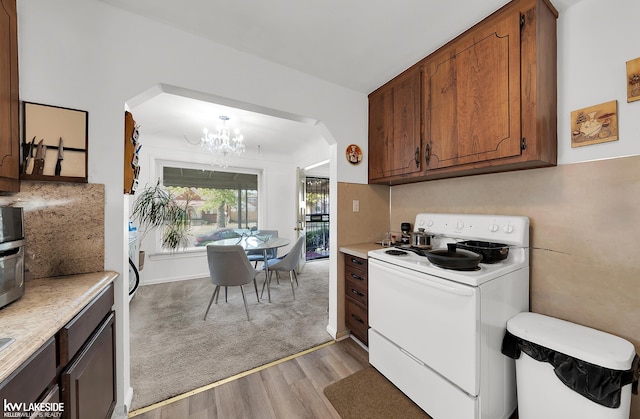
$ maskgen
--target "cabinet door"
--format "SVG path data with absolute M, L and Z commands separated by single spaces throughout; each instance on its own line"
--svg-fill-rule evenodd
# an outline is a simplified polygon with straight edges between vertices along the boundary
M 485 161 L 507 157 L 518 156 L 521 152 L 520 123 L 520 19 L 518 13 L 510 13 L 489 26 L 485 25 L 477 27 L 426 62 L 423 82 L 425 134 L 425 158 L 427 170 Z
M 19 137 L 18 51 L 17 34 L 16 0 L 0 0 L 0 140 L 0 191 L 9 192 L 19 192 L 19 160 L 20 156 L 19 147 L 20 142 Z
M 369 179 L 372 180 L 384 178 L 389 171 L 390 166 L 388 150 L 391 148 L 390 142 L 392 135 L 392 90 L 389 88 L 383 88 L 369 95 L 369 144 L 368 142 L 369 156 L 368 160 L 369 168 Z
M 99 327 L 73 361 L 61 375 L 61 394 L 65 406 L 64 419 L 93 418 L 110 418 L 115 406 L 116 396 L 115 365 L 115 338 L 114 321 L 115 317 L 112 312 Z
M 420 171 L 420 147 L 421 143 L 420 126 L 421 103 L 420 88 L 421 79 L 419 67 L 415 67 L 372 94 L 369 99 L 369 179 L 375 179 L 386 178 Z
M 391 175 L 408 174 L 420 171 L 420 148 L 421 144 L 420 127 L 421 104 L 420 100 L 420 69 L 414 69 L 407 76 L 399 79 L 393 91 L 393 145 Z

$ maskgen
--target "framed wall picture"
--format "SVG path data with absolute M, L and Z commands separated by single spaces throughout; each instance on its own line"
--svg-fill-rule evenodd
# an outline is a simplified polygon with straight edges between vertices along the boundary
M 627 82 L 627 102 L 635 101 L 640 99 L 640 57 L 626 62 Z
M 87 182 L 88 174 L 88 112 L 80 110 L 28 102 L 23 102 L 23 136 L 21 160 L 21 179 L 28 180 L 47 180 L 69 182 Z
M 617 105 L 616 100 L 581 109 L 571 112 L 571 142 L 572 147 L 577 147 L 618 140 Z

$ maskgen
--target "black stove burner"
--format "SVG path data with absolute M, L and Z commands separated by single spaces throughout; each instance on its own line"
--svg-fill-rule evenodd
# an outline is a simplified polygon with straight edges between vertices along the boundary
M 386 251 L 385 252 L 385 253 L 390 255 L 397 256 L 405 256 L 409 254 L 405 251 L 399 250 L 391 249 Z
M 458 271 L 477 271 L 482 269 L 480 268 L 482 267 L 478 266 L 467 268 L 461 268 L 447 267 L 435 264 L 433 265 L 436 266 L 442 269 Z
M 424 250 L 413 246 L 396 246 L 396 249 L 402 249 L 398 251 L 402 251 L 405 252 L 403 253 L 412 252 L 420 256 L 426 257 L 426 253 L 425 255 Z

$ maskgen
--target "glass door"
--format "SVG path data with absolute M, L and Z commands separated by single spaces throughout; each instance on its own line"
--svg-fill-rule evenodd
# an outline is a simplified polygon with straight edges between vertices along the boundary
M 306 215 L 305 219 L 306 237 L 306 259 L 311 260 L 329 257 L 329 207 L 330 203 L 329 194 L 329 178 L 306 177 Z

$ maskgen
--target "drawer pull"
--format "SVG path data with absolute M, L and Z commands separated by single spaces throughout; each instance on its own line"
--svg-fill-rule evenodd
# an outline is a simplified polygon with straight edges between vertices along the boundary
M 351 314 L 351 317 L 356 321 L 362 324 L 364 324 L 363 318 L 362 320 L 359 316 L 358 316 L 354 314 Z
M 364 278 L 360 276 L 353 273 L 350 274 L 352 278 L 357 280 L 362 281 L 364 280 Z
M 366 296 L 365 295 L 365 294 L 355 289 L 351 289 L 351 292 L 356 295 L 362 297 Z
M 364 265 L 364 264 L 361 260 L 353 258 L 350 258 L 350 259 L 352 263 L 360 265 Z

